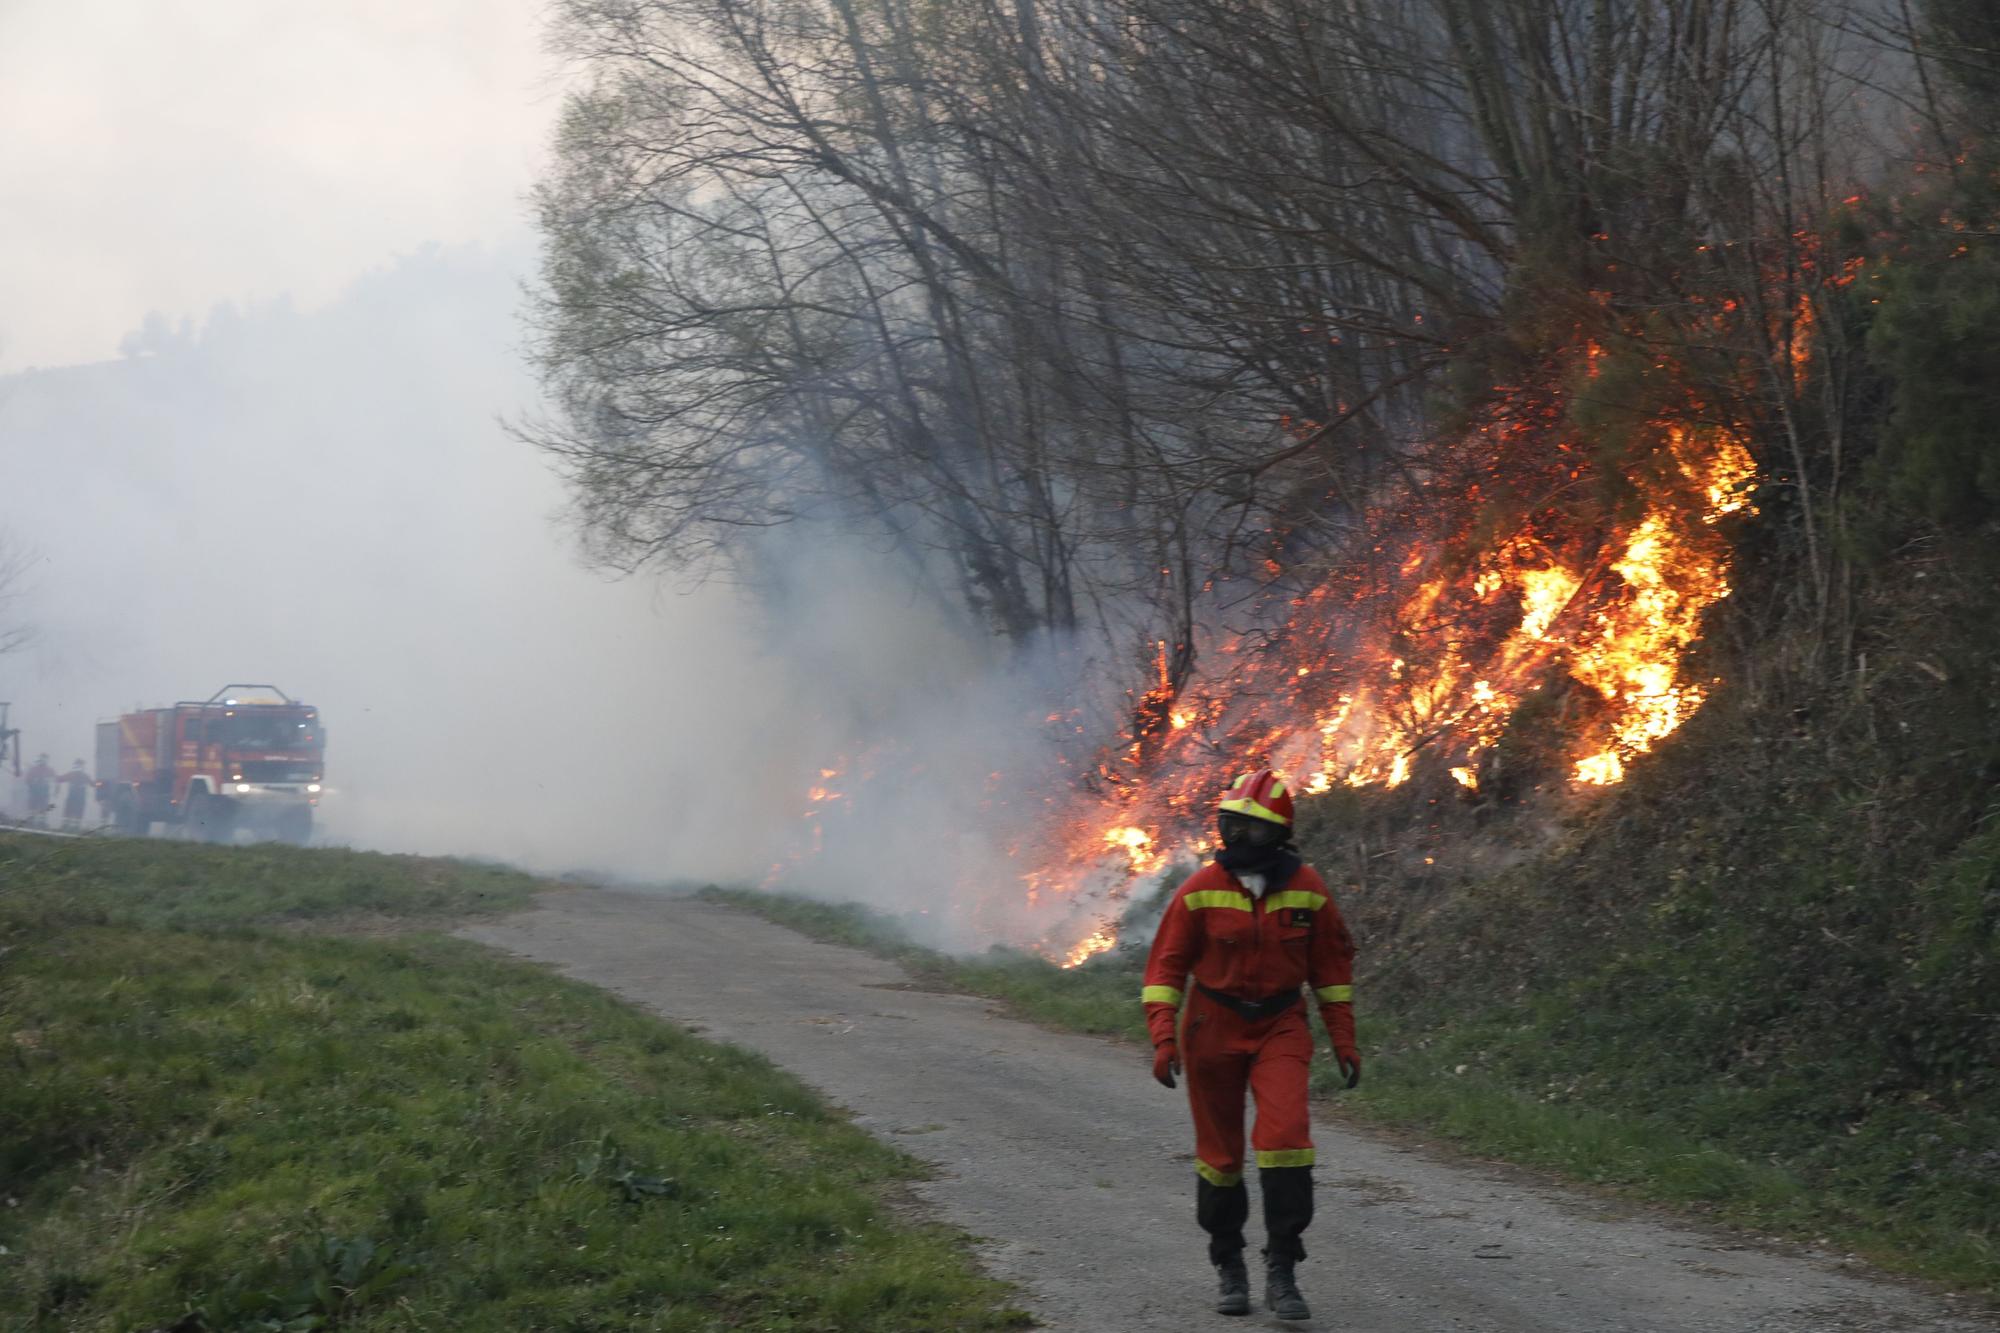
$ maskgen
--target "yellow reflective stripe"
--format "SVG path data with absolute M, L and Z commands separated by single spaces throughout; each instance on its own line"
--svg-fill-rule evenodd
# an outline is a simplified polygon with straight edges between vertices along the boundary
M 1284 825 L 1288 822 L 1280 815 L 1255 800 L 1246 797 L 1222 801 L 1218 806 L 1219 811 L 1231 812 Z
M 1353 997 L 1353 985 L 1344 984 L 1321 987 L 1317 988 L 1315 993 L 1322 1003 L 1330 1003 L 1351 1002 Z
M 1210 1183 L 1219 1187 L 1231 1187 L 1240 1184 L 1242 1180 L 1242 1172 L 1222 1172 L 1197 1158 L 1197 1173 Z
M 1206 890 L 1187 894 L 1183 901 L 1186 907 L 1191 910 L 1210 908 L 1231 908 L 1246 911 L 1252 910 L 1252 902 L 1248 895 L 1238 891 L 1226 890 Z
M 1264 900 L 1266 913 L 1283 908 L 1305 908 L 1316 911 L 1325 906 L 1327 899 L 1325 895 L 1309 891 L 1297 890 L 1287 890 L 1266 896 Z
M 1261 1168 L 1273 1168 L 1311 1166 L 1315 1164 L 1315 1151 L 1312 1147 L 1302 1149 L 1272 1150 L 1257 1150 L 1256 1155 L 1257 1165 Z
M 1183 992 L 1175 987 L 1160 985 L 1145 985 L 1142 991 L 1142 1003 L 1164 1003 L 1177 1006 L 1182 1002 Z

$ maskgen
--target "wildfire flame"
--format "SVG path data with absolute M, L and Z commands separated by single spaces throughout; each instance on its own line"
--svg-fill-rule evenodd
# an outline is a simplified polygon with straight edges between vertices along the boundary
M 1396 787 L 1412 779 L 1418 759 L 1429 754 L 1470 799 L 1481 792 L 1481 760 L 1502 740 L 1525 697 L 1565 676 L 1600 702 L 1574 743 L 1570 780 L 1585 788 L 1621 782 L 1631 761 L 1681 726 L 1705 701 L 1713 682 L 1684 679 L 1683 667 L 1707 609 L 1729 594 L 1729 548 L 1714 525 L 1748 506 L 1757 468 L 1740 432 L 1722 425 L 1662 422 L 1656 427 L 1661 475 L 1636 517 L 1592 542 L 1552 538 L 1531 524 L 1463 570 L 1437 555 L 1448 546 L 1411 524 L 1411 535 L 1381 544 L 1395 571 L 1378 587 L 1353 588 L 1330 581 L 1299 598 L 1277 634 L 1223 637 L 1208 657 L 1222 666 L 1171 696 L 1159 645 L 1157 681 L 1144 700 L 1167 710 L 1171 726 L 1140 780 L 1117 785 L 1095 832 L 1081 831 L 1064 862 L 1037 878 L 1054 893 L 1082 878 L 1108 848 L 1123 856 L 1133 876 L 1154 875 L 1192 848 L 1191 834 L 1203 825 L 1229 755 L 1252 756 L 1297 776 L 1306 792 L 1324 792 L 1338 785 Z M 1503 416 L 1486 426 L 1497 472 L 1518 449 L 1520 432 Z M 1099 927 L 1059 954 L 1071 966 L 1115 945 L 1115 932 Z M 1595 373 L 1601 352 L 1585 348 L 1584 374 Z M 1373 610 L 1375 633 L 1354 633 Z
M 1061 965 L 1065 968 L 1073 968 L 1116 945 L 1117 937 L 1109 927 L 1101 925 L 1070 949 L 1063 957 Z
M 1129 858 L 1132 873 L 1139 876 L 1150 875 L 1162 868 L 1168 859 L 1166 855 L 1155 850 L 1154 836 L 1144 829 L 1136 826 L 1120 826 L 1106 831 L 1103 836 L 1104 843 L 1123 849 Z
M 1097 792 L 1095 813 L 1075 820 L 1053 851 L 1044 843 L 1021 850 L 1030 901 L 1079 909 L 1105 903 L 1201 849 L 1216 794 L 1232 763 L 1262 762 L 1289 774 L 1309 794 L 1347 786 L 1398 788 L 1423 768 L 1473 800 L 1487 799 L 1484 763 L 1514 727 L 1522 703 L 1539 690 L 1565 691 L 1567 774 L 1580 790 L 1621 782 L 1630 763 L 1680 727 L 1704 703 L 1714 682 L 1685 677 L 1705 611 L 1730 594 L 1730 549 L 1717 521 L 1747 508 L 1758 470 L 1740 429 L 1706 420 L 1698 407 L 1647 427 L 1655 473 L 1639 480 L 1639 504 L 1618 517 L 1572 522 L 1561 497 L 1588 473 L 1589 451 L 1569 433 L 1561 408 L 1563 376 L 1598 374 L 1604 350 L 1590 342 L 1540 383 L 1496 387 L 1494 407 L 1449 459 L 1471 459 L 1463 472 L 1424 477 L 1401 506 L 1365 516 L 1363 554 L 1304 591 L 1288 590 L 1279 559 L 1264 562 L 1276 622 L 1202 643 L 1197 672 L 1189 646 L 1154 642 L 1148 688 L 1134 695 L 1132 729 L 1103 755 L 1087 787 Z M 1100 914 L 1048 954 L 1072 967 L 1116 945 L 1116 928 Z M 1487 496 L 1526 519 L 1491 540 L 1473 525 Z M 1801 315 L 1784 353 L 1795 368 L 1809 320 Z

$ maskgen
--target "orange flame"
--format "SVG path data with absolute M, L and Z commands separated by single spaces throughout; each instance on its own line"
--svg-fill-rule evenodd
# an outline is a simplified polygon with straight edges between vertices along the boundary
M 1228 633 L 1190 644 L 1153 643 L 1147 689 L 1133 695 L 1130 731 L 1087 768 L 1096 804 L 1070 823 L 1057 847 L 1023 846 L 1029 900 L 1074 911 L 1108 902 L 1204 848 L 1202 829 L 1227 769 L 1247 763 L 1270 764 L 1311 794 L 1342 786 L 1396 788 L 1424 772 L 1470 800 L 1498 799 L 1482 788 L 1483 758 L 1506 738 L 1524 699 L 1552 688 L 1586 702 L 1568 722 L 1566 775 L 1580 790 L 1622 782 L 1635 758 L 1650 751 L 1700 709 L 1716 682 L 1687 678 L 1686 665 L 1707 610 L 1730 595 L 1730 546 L 1716 525 L 1727 515 L 1748 511 L 1759 472 L 1744 435 L 1695 403 L 1644 428 L 1639 443 L 1651 446 L 1636 513 L 1576 523 L 1568 508 L 1595 463 L 1565 422 L 1565 387 L 1601 374 L 1608 352 L 1588 340 L 1531 384 L 1495 387 L 1493 406 L 1458 449 L 1438 452 L 1447 474 L 1420 476 L 1390 504 L 1364 512 L 1360 553 L 1305 592 L 1284 588 L 1285 571 L 1310 567 L 1292 558 L 1264 561 L 1266 604 L 1277 610 L 1258 633 Z M 1046 952 L 1067 968 L 1116 945 L 1116 927 L 1100 913 Z M 1802 300 L 1780 352 L 1797 384 L 1807 372 L 1813 308 Z M 1477 526 L 1489 514 L 1509 514 L 1514 527 L 1492 536 Z M 1083 731 L 1075 714 L 1050 713 L 1066 733 Z M 838 795 L 816 786 L 814 802 Z
M 1153 834 L 1138 826 L 1120 826 L 1106 831 L 1102 838 L 1106 844 L 1123 849 L 1129 858 L 1132 874 L 1142 876 L 1156 873 L 1165 863 L 1167 857 L 1155 850 Z
M 1352 623 L 1357 603 L 1330 584 L 1306 594 L 1271 641 L 1226 637 L 1208 659 L 1226 664 L 1224 680 L 1196 681 L 1164 711 L 1173 726 L 1160 757 L 1106 799 L 1105 818 L 1047 883 L 1080 885 L 1098 862 L 1089 846 L 1117 853 L 1133 877 L 1156 874 L 1195 846 L 1187 830 L 1210 802 L 1219 764 L 1211 742 L 1294 774 L 1308 794 L 1345 786 L 1394 788 L 1411 780 L 1419 754 L 1432 754 L 1467 799 L 1480 798 L 1480 756 L 1500 742 L 1523 698 L 1549 680 L 1567 677 L 1602 702 L 1570 760 L 1570 779 L 1584 789 L 1620 782 L 1632 761 L 1682 725 L 1702 704 L 1714 682 L 1685 680 L 1682 669 L 1708 607 L 1730 594 L 1728 545 L 1713 527 L 1724 516 L 1747 509 L 1758 469 L 1740 433 L 1725 427 L 1662 422 L 1656 428 L 1665 474 L 1638 515 L 1600 544 L 1552 545 L 1526 532 L 1501 543 L 1467 570 L 1454 570 L 1437 553 L 1446 544 L 1409 538 L 1394 548 L 1388 594 L 1375 594 L 1380 631 L 1334 648 L 1332 628 Z M 1099 924 L 1060 956 L 1072 966 L 1115 944 L 1115 932 Z M 1504 419 L 1486 428 L 1502 456 L 1517 437 Z M 1146 698 L 1168 690 L 1161 644 L 1158 683 Z M 1603 351 L 1590 347 L 1585 364 L 1594 371 Z M 1198 742 L 1191 725 L 1199 718 L 1207 731 Z
M 1101 925 L 1073 947 L 1064 955 L 1061 965 L 1066 969 L 1078 966 L 1099 954 L 1115 947 L 1118 938 L 1108 925 Z

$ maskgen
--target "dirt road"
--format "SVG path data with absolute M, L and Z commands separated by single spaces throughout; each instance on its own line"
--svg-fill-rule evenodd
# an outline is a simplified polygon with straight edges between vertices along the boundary
M 534 911 L 460 932 L 610 989 L 717 1039 L 759 1050 L 850 1110 L 860 1124 L 939 1168 L 918 1191 L 941 1217 L 978 1236 L 989 1270 L 1022 1286 L 1027 1304 L 1051 1330 L 1133 1333 L 1280 1326 L 1261 1313 L 1246 1322 L 1208 1314 L 1211 1279 L 1192 1212 L 1194 1174 L 1183 1098 L 1151 1083 L 1143 1055 L 1125 1046 L 1043 1030 L 1002 1017 L 982 999 L 917 991 L 893 963 L 809 940 L 745 914 L 693 900 L 593 891 L 552 894 Z M 2000 1327 L 1925 1294 L 1844 1271 L 1833 1258 L 1794 1254 L 1670 1226 L 1604 1202 L 1319 1124 L 1318 1212 L 1300 1279 L 1317 1317 L 1288 1327 L 1363 1333 L 1632 1333 L 1877 1331 L 1963 1333 Z

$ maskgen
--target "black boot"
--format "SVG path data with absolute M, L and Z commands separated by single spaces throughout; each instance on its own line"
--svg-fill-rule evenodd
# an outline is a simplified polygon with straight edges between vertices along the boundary
M 1216 1262 L 1218 1278 L 1218 1294 L 1215 1309 L 1219 1315 L 1248 1315 L 1251 1311 L 1249 1273 L 1240 1252 Z
M 1304 1320 L 1310 1318 L 1310 1310 L 1299 1291 L 1294 1274 L 1294 1261 L 1288 1257 L 1267 1256 L 1265 1302 L 1268 1309 L 1280 1320 Z

